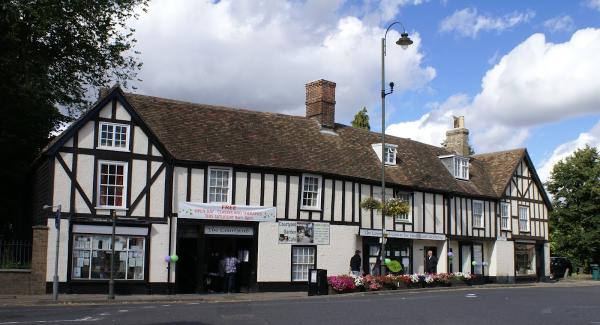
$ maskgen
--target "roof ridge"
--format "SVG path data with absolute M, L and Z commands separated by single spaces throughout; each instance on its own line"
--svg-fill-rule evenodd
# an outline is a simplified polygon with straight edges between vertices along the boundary
M 472 157 L 488 155 L 493 155 L 505 153 L 511 152 L 524 151 L 527 149 L 523 147 L 519 147 L 519 148 L 510 149 L 498 151 L 484 153 L 472 155 Z

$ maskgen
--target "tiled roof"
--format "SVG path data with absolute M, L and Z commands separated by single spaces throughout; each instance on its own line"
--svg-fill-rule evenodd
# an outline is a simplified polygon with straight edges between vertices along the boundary
M 190 103 L 135 94 L 125 94 L 126 99 L 175 159 L 186 161 L 199 161 L 217 164 L 229 164 L 273 168 L 334 175 L 379 182 L 381 175 L 381 164 L 371 145 L 380 142 L 380 134 L 339 124 L 335 124 L 334 133 L 323 132 L 317 121 L 302 117 Z M 398 145 L 397 166 L 386 167 L 386 182 L 413 188 L 487 197 L 501 197 L 507 171 L 511 172 L 519 161 L 516 155 L 505 152 L 474 156 L 471 160 L 470 177 L 468 181 L 454 179 L 437 156 L 450 154 L 447 150 L 408 139 L 390 136 L 386 136 L 386 142 Z M 523 148 L 514 152 L 520 152 L 522 157 Z
M 493 190 L 497 196 L 502 196 L 504 191 L 510 180 L 515 170 L 517 164 L 524 158 L 526 151 L 523 147 L 518 149 L 476 155 L 472 156 L 475 160 L 483 162 L 486 166 L 486 169 L 490 175 L 490 177 L 493 181 L 491 185 Z

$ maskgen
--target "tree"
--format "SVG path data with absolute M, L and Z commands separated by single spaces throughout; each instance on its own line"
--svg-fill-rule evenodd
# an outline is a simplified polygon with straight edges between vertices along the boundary
M 596 148 L 586 146 L 585 148 L 577 150 L 570 156 L 554 165 L 549 180 L 546 185 L 549 193 L 553 196 L 553 210 L 550 214 L 550 237 L 553 254 L 569 257 L 574 264 L 580 266 L 586 266 L 591 262 L 600 262 L 600 158 Z
M 57 130 L 61 124 L 77 116 L 89 103 L 86 95 L 91 90 L 117 82 L 127 86 L 127 81 L 135 78 L 140 65 L 136 57 L 139 53 L 133 51 L 135 41 L 132 30 L 126 26 L 129 20 L 137 18 L 136 8 L 146 9 L 146 0 L 100 0 L 96 1 L 40 0 L 25 0 L 21 1 L 3 1 L 0 7 L 0 85 L 0 147 L 6 153 L 0 164 L 0 177 L 3 183 L 0 190 L 0 205 L 3 209 L 0 233 L 5 233 L 14 224 L 21 224 L 27 219 L 25 198 L 28 185 L 26 179 L 32 163 L 49 140 L 51 132 Z M 25 227 L 24 233 L 30 232 L 29 227 Z
M 362 106 L 364 107 L 354 116 L 354 120 L 352 122 L 352 126 L 356 128 L 362 128 L 360 129 L 370 130 L 369 116 L 368 116 L 366 107 Z

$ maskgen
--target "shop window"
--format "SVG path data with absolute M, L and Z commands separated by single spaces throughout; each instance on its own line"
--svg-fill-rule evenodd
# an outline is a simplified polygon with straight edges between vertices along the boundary
M 128 150 L 129 125 L 101 122 L 99 125 L 98 147 L 100 148 L 116 150 Z
M 72 270 L 71 277 L 74 279 L 110 279 L 110 260 L 112 252 L 111 239 L 111 235 L 100 235 L 76 234 L 73 238 L 72 265 Z M 144 280 L 145 256 L 145 237 L 123 236 L 115 236 L 114 278 L 124 280 Z
M 473 227 L 479 228 L 483 228 L 484 227 L 483 218 L 483 205 L 484 205 L 482 201 L 473 201 L 473 208 L 472 217 Z
M 209 171 L 208 173 L 209 177 L 208 196 L 208 203 L 230 203 L 231 198 L 231 194 L 232 172 L 231 168 L 223 168 L 209 167 Z
M 408 213 L 404 214 L 397 215 L 395 218 L 396 222 L 410 222 L 409 216 L 411 212 L 409 211 Z M 410 194 L 406 193 L 399 193 L 397 196 L 397 198 L 404 202 L 410 202 Z
M 517 276 L 531 275 L 535 275 L 535 267 L 536 263 L 535 258 L 535 244 L 515 244 L 515 270 Z
M 316 246 L 292 246 L 292 281 L 308 281 L 308 277 L 309 269 L 316 268 Z
M 500 206 L 501 214 L 501 229 L 505 230 L 509 230 L 510 228 L 510 221 L 509 204 L 504 202 L 502 202 Z
M 320 209 L 321 183 L 321 176 L 304 174 L 302 178 L 302 200 L 301 205 L 302 209 Z
M 529 207 L 523 206 L 519 206 L 519 230 L 522 232 L 529 232 Z
M 98 205 L 101 207 L 109 207 L 124 208 L 125 204 L 126 190 L 125 183 L 127 175 L 127 164 L 123 162 L 100 161 L 98 164 L 99 171 L 98 176 Z

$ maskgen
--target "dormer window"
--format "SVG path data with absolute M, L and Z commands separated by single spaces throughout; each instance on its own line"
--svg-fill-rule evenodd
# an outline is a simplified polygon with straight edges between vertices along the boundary
M 385 143 L 385 148 L 383 160 L 384 161 L 386 165 L 396 165 L 397 149 L 397 145 Z M 382 160 L 381 154 L 382 154 L 381 150 L 382 146 L 381 143 L 376 143 L 378 144 L 373 144 L 372 147 L 376 154 L 379 159 Z
M 467 180 L 469 179 L 469 158 L 461 156 L 453 155 L 448 155 L 446 156 L 441 156 L 439 157 L 443 164 L 454 177 L 458 179 Z
M 469 159 L 464 157 L 460 157 L 456 156 L 454 159 L 454 176 L 457 178 L 467 180 L 469 179 Z

